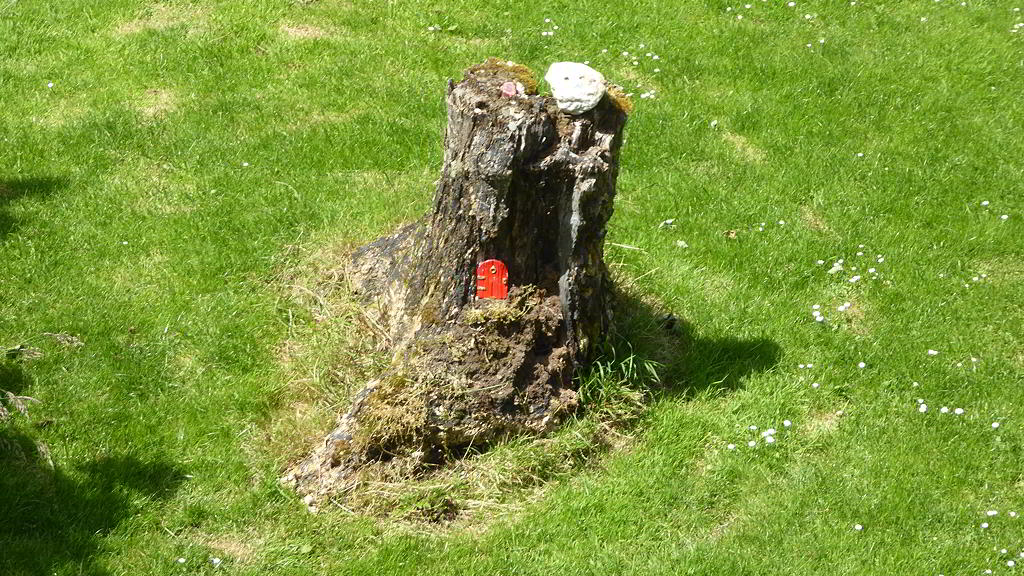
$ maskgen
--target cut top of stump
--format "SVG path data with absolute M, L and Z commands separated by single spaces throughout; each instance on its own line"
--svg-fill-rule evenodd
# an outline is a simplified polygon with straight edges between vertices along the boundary
M 449 81 L 448 90 L 449 95 L 457 86 L 472 93 L 479 99 L 477 108 L 483 110 L 491 105 L 490 101 L 502 98 L 505 105 L 515 106 L 516 102 L 526 106 L 539 104 L 548 108 L 551 113 L 558 111 L 571 115 L 578 115 L 607 103 L 627 114 L 631 111 L 632 105 L 618 87 L 614 86 L 599 90 L 601 96 L 596 105 L 588 105 L 585 110 L 579 107 L 568 109 L 552 96 L 538 96 L 539 82 L 531 69 L 524 65 L 495 58 L 490 58 L 483 63 L 471 67 L 467 69 L 461 82 Z M 504 85 L 511 82 L 521 88 L 516 95 L 512 96 Z M 594 76 L 599 78 L 603 84 L 604 78 L 597 71 L 593 71 Z M 552 66 L 571 64 L 563 62 Z M 589 68 L 579 63 L 581 67 Z M 557 87 L 552 85 L 553 90 Z

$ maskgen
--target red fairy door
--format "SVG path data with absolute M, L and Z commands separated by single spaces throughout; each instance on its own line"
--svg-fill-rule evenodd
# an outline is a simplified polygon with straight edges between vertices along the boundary
M 487 298 L 502 299 L 506 299 L 508 294 L 508 275 L 506 265 L 497 259 L 490 259 L 479 263 L 477 270 L 477 297 L 481 299 Z

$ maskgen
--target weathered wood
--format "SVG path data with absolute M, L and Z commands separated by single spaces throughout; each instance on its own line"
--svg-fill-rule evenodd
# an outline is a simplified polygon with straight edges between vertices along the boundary
M 626 113 L 609 95 L 593 110 L 573 117 L 559 111 L 553 99 L 533 94 L 535 83 L 525 66 L 493 60 L 467 70 L 462 81 L 448 86 L 444 163 L 431 212 L 419 221 L 356 251 L 347 275 L 353 287 L 368 302 L 389 334 L 395 355 L 391 370 L 358 394 L 351 408 L 322 446 L 285 477 L 311 498 L 358 479 L 361 466 L 388 461 L 404 469 L 415 470 L 512 435 L 547 432 L 578 406 L 572 380 L 574 370 L 589 359 L 597 343 L 604 338 L 610 319 L 608 272 L 602 257 L 606 223 L 611 215 Z M 510 288 L 509 300 L 475 300 L 475 266 L 490 257 L 507 264 Z M 502 94 L 502 85 L 510 81 L 526 85 L 526 94 L 509 98 Z

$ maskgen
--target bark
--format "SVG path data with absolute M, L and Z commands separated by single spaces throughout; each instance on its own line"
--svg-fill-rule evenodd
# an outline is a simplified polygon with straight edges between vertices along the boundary
M 608 95 L 591 111 L 573 117 L 559 111 L 553 99 L 531 93 L 536 84 L 526 67 L 493 60 L 467 70 L 461 83 L 448 83 L 444 163 L 431 211 L 419 221 L 356 251 L 348 273 L 353 288 L 368 302 L 389 334 L 394 357 L 391 369 L 360 392 L 338 426 L 314 453 L 285 476 L 312 500 L 358 479 L 360 469 L 385 462 L 411 472 L 512 435 L 546 433 L 579 405 L 572 381 L 574 370 L 588 361 L 607 331 L 611 314 L 608 271 L 603 260 L 603 242 L 615 192 L 619 152 L 626 115 L 621 105 Z M 508 300 L 476 300 L 476 264 L 491 257 L 508 265 L 510 292 Z M 528 93 L 510 98 L 501 96 L 500 86 L 506 81 L 521 82 Z

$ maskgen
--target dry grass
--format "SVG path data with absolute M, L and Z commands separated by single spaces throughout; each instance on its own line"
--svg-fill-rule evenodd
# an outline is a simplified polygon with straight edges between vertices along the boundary
M 830 434 L 838 429 L 841 417 L 834 412 L 818 412 L 809 416 L 805 428 L 811 437 L 814 438 Z
M 150 31 L 162 32 L 180 26 L 186 26 L 189 33 L 194 33 L 199 31 L 206 15 L 205 10 L 197 7 L 166 4 L 161 3 L 150 6 L 141 14 L 135 18 L 118 24 L 114 31 L 116 36 L 127 36 Z
M 88 106 L 80 102 L 64 99 L 47 106 L 42 114 L 33 118 L 33 121 L 46 128 L 55 129 L 61 128 L 73 125 L 78 123 L 88 116 L 89 112 Z
M 722 137 L 726 142 L 730 144 L 741 159 L 751 163 L 759 163 L 763 161 L 765 157 L 765 153 L 753 144 L 745 137 L 739 134 L 728 131 L 724 131 Z
M 316 26 L 308 25 L 282 23 L 279 27 L 279 31 L 284 37 L 292 39 L 302 40 L 324 38 L 330 35 L 325 29 Z
M 267 450 L 284 464 L 297 462 L 315 445 L 332 426 L 332 421 L 346 409 L 350 396 L 382 371 L 386 359 L 379 344 L 379 330 L 366 315 L 363 306 L 353 299 L 344 280 L 343 263 L 348 261 L 351 247 L 332 245 L 311 251 L 292 244 L 283 255 L 274 283 L 280 299 L 279 307 L 287 311 L 289 325 L 288 337 L 277 346 L 277 356 L 282 381 L 286 382 L 286 396 L 290 401 L 281 406 L 272 418 L 257 450 Z
M 817 232 L 827 233 L 831 234 L 832 230 L 825 221 L 825 220 L 815 213 L 811 207 L 807 206 L 801 206 L 800 211 L 801 220 L 808 228 Z
M 145 91 L 142 97 L 138 108 L 143 117 L 150 120 L 161 118 L 176 109 L 177 99 L 174 93 L 168 89 L 154 88 Z
M 200 534 L 195 539 L 198 544 L 204 546 L 217 553 L 222 559 L 229 560 L 235 564 L 248 565 L 258 560 L 261 555 L 258 551 L 263 549 L 263 539 L 254 532 L 249 532 L 242 534 L 222 534 L 214 535 Z

